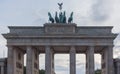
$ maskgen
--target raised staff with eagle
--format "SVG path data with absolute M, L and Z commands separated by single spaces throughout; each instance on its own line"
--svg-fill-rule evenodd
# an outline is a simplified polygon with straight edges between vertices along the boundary
M 60 11 L 61 9 L 62 11 L 62 7 L 63 3 L 58 3 Z

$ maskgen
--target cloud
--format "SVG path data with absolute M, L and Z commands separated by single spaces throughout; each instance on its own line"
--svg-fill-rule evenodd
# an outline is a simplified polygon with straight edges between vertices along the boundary
M 2 37 L 4 36 L 0 35 L 0 45 L 4 45 L 2 46 L 6 45 L 6 39 Z
M 69 58 L 69 54 L 55 54 L 55 59 L 54 57 L 55 61 L 54 61 L 56 66 L 62 66 L 67 68 L 69 65 L 69 60 L 68 62 Z
M 37 10 L 33 13 L 35 18 L 33 22 L 31 23 L 37 25 L 42 25 L 47 22 L 48 22 L 48 11 L 49 13 L 48 9 L 40 9 L 42 10 Z
M 101 69 L 101 64 L 97 63 L 96 61 L 95 64 L 95 70 L 100 69 Z
M 41 69 L 45 69 L 45 54 L 41 54 L 40 52 L 39 59 L 39 68 Z
M 120 47 L 120 32 L 114 41 L 114 45 L 118 47 L 119 45 Z
M 95 63 L 101 64 L 101 55 L 99 54 L 94 54 L 95 59 Z
M 7 47 L 3 45 L 0 45 L 0 52 L 1 50 L 0 54 L 0 58 L 4 58 L 7 57 Z
M 56 65 L 56 67 L 55 67 L 57 71 L 68 71 L 68 68 L 64 67 L 65 66 L 60 66 Z
M 113 48 L 114 54 L 114 58 L 120 58 L 120 46 L 116 46 Z
M 60 71 L 55 71 L 56 74 L 69 74 L 69 71 L 65 71 L 64 70 Z
M 85 74 L 85 69 L 86 71 L 85 67 L 86 69 L 85 65 L 83 65 L 81 66 L 76 68 L 76 73 L 79 74 Z
M 91 17 L 93 21 L 98 22 L 102 22 L 106 21 L 109 17 L 109 12 L 110 11 L 106 10 L 108 6 L 106 6 L 106 4 L 104 0 L 96 0 L 94 4 L 92 6 L 92 11 L 91 9 L 92 12 Z
M 85 65 L 85 63 L 77 63 L 76 66 L 81 66 Z

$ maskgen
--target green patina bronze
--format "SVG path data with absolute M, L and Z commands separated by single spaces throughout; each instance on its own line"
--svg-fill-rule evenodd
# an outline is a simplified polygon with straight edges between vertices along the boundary
M 55 14 L 55 19 L 56 23 L 59 23 L 60 20 L 59 19 L 57 12 Z
M 66 23 L 66 14 L 64 10 L 63 17 L 63 18 L 62 22 L 65 23 Z
M 67 20 L 66 16 L 66 12 L 64 12 L 66 11 L 62 12 L 62 7 L 63 3 L 58 3 L 60 12 L 59 11 L 59 17 L 57 12 L 55 12 L 55 18 L 53 18 L 50 12 L 48 12 L 49 20 L 51 23 L 55 23 L 53 22 L 58 23 L 67 23 L 66 20 Z M 70 17 L 68 19 L 68 23 L 74 22 L 73 21 L 73 11 L 70 15 Z
M 50 21 L 53 23 L 54 23 L 54 20 L 50 12 L 48 12 L 49 20 Z
M 60 22 L 58 23 L 62 23 L 63 15 L 63 13 L 61 11 L 59 14 L 59 18 Z
M 68 23 L 74 22 L 73 21 L 73 11 L 70 15 L 69 20 L 68 18 Z

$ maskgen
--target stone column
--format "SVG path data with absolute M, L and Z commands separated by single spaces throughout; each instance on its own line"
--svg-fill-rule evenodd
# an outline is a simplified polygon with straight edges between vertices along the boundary
M 118 60 L 117 65 L 117 72 L 115 73 L 120 74 L 120 62 Z
M 106 50 L 105 48 L 102 53 L 102 74 L 114 74 L 114 70 L 113 59 L 113 46 L 108 46 Z
M 33 74 L 34 72 L 33 73 L 34 69 L 33 71 L 34 66 L 33 55 L 33 51 L 31 46 L 27 46 L 27 60 L 26 64 L 27 62 L 26 67 L 26 74 Z
M 52 52 L 50 48 L 50 46 L 46 46 L 45 49 L 45 74 L 52 74 Z
M 7 67 L 7 74 L 20 74 L 18 73 L 23 74 L 24 62 L 24 54 L 23 50 L 19 49 L 18 47 L 8 46 L 8 54 Z
M 26 74 L 39 74 L 39 53 L 35 48 L 34 50 L 31 46 L 27 46 L 27 61 L 26 70 Z
M 87 50 L 86 51 L 86 74 L 94 74 L 94 46 L 89 46 Z
M 52 50 L 52 74 L 55 74 L 55 70 L 54 67 L 55 69 L 54 64 L 54 52 Z
M 15 71 L 16 71 L 15 58 L 15 51 L 13 47 L 14 46 L 8 46 L 8 53 L 7 66 L 8 64 L 7 69 L 7 74 L 16 74 Z
M 1 74 L 4 74 L 4 66 L 1 66 Z
M 70 51 L 70 74 L 76 74 L 76 50 L 74 46 L 71 46 Z
M 39 50 L 38 49 L 34 49 L 34 74 L 39 74 Z

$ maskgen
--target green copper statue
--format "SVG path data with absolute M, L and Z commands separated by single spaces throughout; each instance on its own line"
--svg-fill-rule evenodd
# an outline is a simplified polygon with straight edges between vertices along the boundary
M 64 10 L 63 17 L 61 18 L 63 18 L 62 22 L 65 23 L 66 23 L 66 14 Z
M 55 19 L 56 23 L 59 23 L 59 18 L 57 14 L 57 11 L 55 14 Z
M 63 14 L 61 11 L 59 14 L 59 23 L 66 23 L 66 15 L 64 10 Z
M 55 18 L 53 18 L 50 12 L 48 12 L 49 20 L 50 21 L 52 22 L 50 23 L 55 23 L 53 22 L 60 23 L 67 23 L 66 20 L 67 19 L 66 16 L 66 12 L 64 12 L 66 11 L 62 12 L 62 7 L 63 3 L 58 3 L 60 12 L 59 11 L 59 16 L 57 12 L 55 12 Z M 73 21 L 73 11 L 70 15 L 70 17 L 68 19 L 68 23 L 74 22 Z
M 61 11 L 59 14 L 59 23 L 62 23 L 63 15 L 63 13 Z
M 73 12 L 72 12 L 68 20 L 68 24 L 69 23 L 73 22 Z
M 54 23 L 54 21 L 53 17 L 52 17 L 50 12 L 48 12 L 49 20 L 50 21 L 53 23 Z

